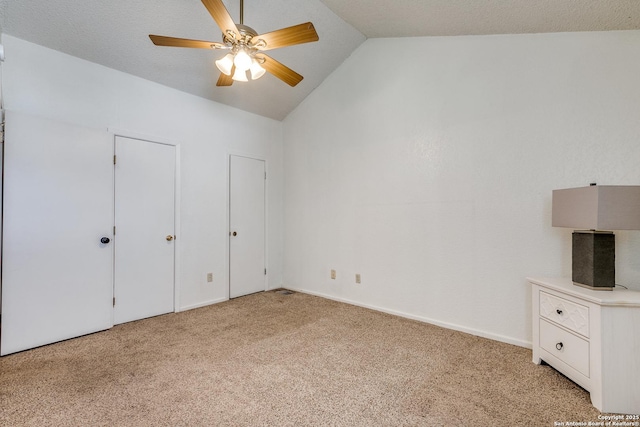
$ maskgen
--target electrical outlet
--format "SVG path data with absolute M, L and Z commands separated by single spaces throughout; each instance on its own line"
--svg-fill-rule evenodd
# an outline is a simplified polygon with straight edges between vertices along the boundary
M 335 280 L 336 278 L 336 271 L 332 269 L 331 272 L 331 279 Z
M 361 276 L 360 274 L 356 274 L 355 276 L 355 280 L 356 284 L 360 284 L 361 282 Z
M 213 273 L 207 273 L 207 282 L 213 282 Z

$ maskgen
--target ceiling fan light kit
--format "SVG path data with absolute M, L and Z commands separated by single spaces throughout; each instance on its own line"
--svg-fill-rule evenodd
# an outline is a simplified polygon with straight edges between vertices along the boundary
M 234 65 L 234 59 L 233 55 L 229 53 L 222 58 L 215 61 L 215 63 L 218 69 L 223 73 L 227 75 L 231 75 L 231 72 Z
M 247 71 L 250 71 L 251 79 L 256 80 L 268 72 L 293 87 L 297 85 L 304 77 L 264 53 L 264 51 L 298 44 L 311 42 L 320 40 L 313 25 L 309 22 L 259 35 L 255 30 L 243 24 L 243 0 L 240 0 L 240 24 L 235 24 L 221 0 L 201 0 L 222 31 L 223 37 L 223 43 L 195 40 L 153 35 L 148 35 L 154 44 L 160 46 L 183 47 L 219 50 L 227 49 L 232 51 L 214 62 L 221 73 L 216 86 L 230 86 L 235 81 L 247 82 Z
M 246 74 L 246 69 L 245 71 L 241 71 L 241 70 L 236 68 L 232 78 L 234 81 L 247 82 L 248 80 Z
M 250 67 L 251 76 L 252 80 L 254 80 L 258 79 L 263 76 L 266 72 L 266 70 L 259 64 L 257 60 L 254 59 Z
M 241 70 L 246 72 L 252 64 L 252 58 L 247 54 L 245 50 L 241 48 L 236 54 L 233 62 L 237 69 Z

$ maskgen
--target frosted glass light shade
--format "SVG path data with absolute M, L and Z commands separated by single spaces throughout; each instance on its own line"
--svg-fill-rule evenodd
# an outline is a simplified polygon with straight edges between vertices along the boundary
M 252 80 L 256 80 L 263 76 L 265 74 L 266 70 L 255 60 L 253 60 L 250 68 Z
M 237 52 L 233 61 L 237 69 L 244 71 L 248 70 L 251 67 L 252 61 L 251 57 L 243 50 L 242 49 Z
M 552 226 L 579 229 L 602 230 L 640 230 L 640 186 L 594 186 L 557 190 L 553 190 L 552 203 Z
M 218 60 L 214 61 L 217 67 L 220 71 L 226 75 L 231 75 L 231 71 L 234 64 L 233 57 L 233 55 L 229 53 L 222 58 Z
M 247 82 L 248 80 L 246 74 L 246 70 L 240 70 L 237 66 L 234 74 L 232 78 L 234 81 Z

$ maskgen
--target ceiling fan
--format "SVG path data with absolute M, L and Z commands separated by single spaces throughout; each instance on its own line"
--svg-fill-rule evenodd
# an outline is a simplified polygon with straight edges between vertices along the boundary
M 223 43 L 179 38 L 155 35 L 148 35 L 154 44 L 160 46 L 182 47 L 219 50 L 227 49 L 232 52 L 215 62 L 221 73 L 216 86 L 230 86 L 235 81 L 248 81 L 246 72 L 250 72 L 252 80 L 260 78 L 265 72 L 269 72 L 291 86 L 296 86 L 304 77 L 264 53 L 265 51 L 293 45 L 311 42 L 320 40 L 312 22 L 305 23 L 259 35 L 254 29 L 243 24 L 243 0 L 240 0 L 240 24 L 235 24 L 229 13 L 221 0 L 201 0 L 222 31 Z

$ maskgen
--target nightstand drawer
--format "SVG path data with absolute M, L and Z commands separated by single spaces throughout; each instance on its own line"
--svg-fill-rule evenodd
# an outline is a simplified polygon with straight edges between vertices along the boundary
M 557 296 L 540 291 L 540 303 L 539 312 L 541 316 L 566 328 L 576 332 L 588 338 L 589 336 L 589 308 Z
M 540 343 L 540 347 L 587 377 L 589 377 L 589 342 L 577 336 L 558 327 L 547 321 L 540 319 L 540 333 L 539 337 Z

